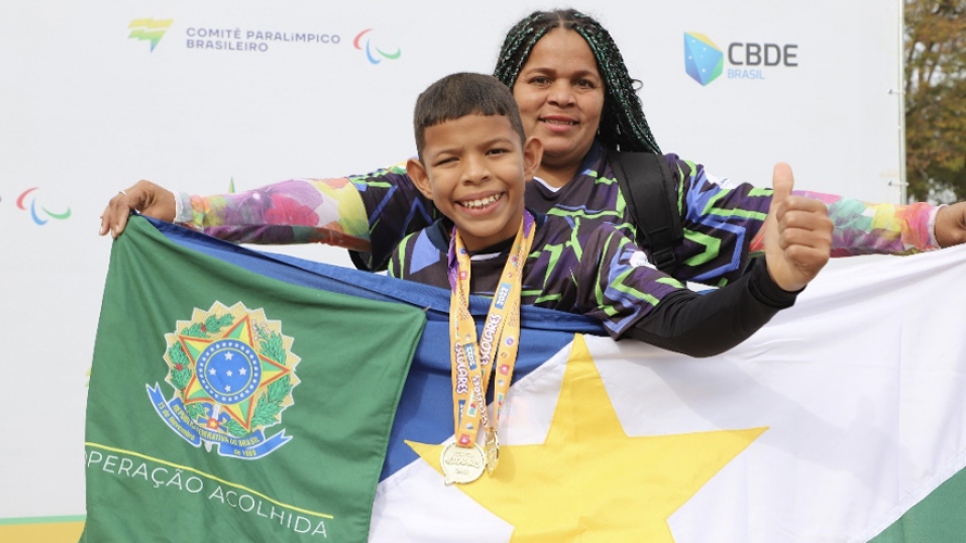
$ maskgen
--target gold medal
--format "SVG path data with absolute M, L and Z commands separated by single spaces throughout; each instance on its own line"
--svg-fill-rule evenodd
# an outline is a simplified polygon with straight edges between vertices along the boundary
M 499 441 L 495 429 L 487 429 L 485 433 L 485 441 L 486 469 L 491 475 L 495 470 L 497 466 L 499 458 Z
M 444 484 L 466 484 L 477 480 L 483 473 L 487 463 L 483 448 L 476 444 L 470 447 L 461 447 L 451 442 L 444 447 L 440 456 L 440 465 L 444 475 Z
M 471 258 L 454 226 L 447 257 L 451 292 L 449 325 L 451 349 L 451 371 L 453 390 L 454 442 L 444 447 L 440 456 L 440 464 L 446 484 L 465 484 L 477 480 L 484 471 L 493 472 L 497 466 L 500 449 L 495 429 L 511 383 L 518 350 L 520 327 L 520 308 L 523 272 L 535 234 L 536 221 L 529 211 L 525 212 L 503 271 L 499 291 L 492 298 L 481 336 L 478 341 L 476 321 L 469 311 L 470 284 L 472 267 Z M 496 368 L 499 376 L 495 381 L 495 412 L 492 428 L 488 420 L 487 389 Z M 479 428 L 485 428 L 485 450 L 477 442 Z M 456 443 L 474 444 L 470 447 L 458 447 Z

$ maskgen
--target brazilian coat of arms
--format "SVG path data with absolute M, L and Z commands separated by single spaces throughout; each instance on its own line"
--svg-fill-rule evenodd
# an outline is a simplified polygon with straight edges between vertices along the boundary
M 247 459 L 257 459 L 270 453 L 291 439 L 283 429 L 270 436 L 266 435 L 266 429 L 281 423 L 282 412 L 293 402 L 292 390 L 300 382 L 294 370 L 301 359 L 290 350 L 294 339 L 282 334 L 280 321 L 267 320 L 263 309 L 249 310 L 240 301 L 230 308 L 216 301 L 208 311 L 194 308 L 191 320 L 177 322 L 175 332 L 165 334 L 166 348 L 164 359 L 169 368 L 165 381 L 175 390 L 171 398 L 165 398 L 159 385 L 147 386 L 147 392 L 158 415 L 178 435 L 196 447 L 203 445 L 210 451 L 215 446 L 219 455 Z

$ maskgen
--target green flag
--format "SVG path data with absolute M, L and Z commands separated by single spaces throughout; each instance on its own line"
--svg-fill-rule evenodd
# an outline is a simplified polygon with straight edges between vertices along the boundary
M 124 235 L 114 242 L 96 339 L 89 391 L 86 436 L 87 522 L 82 542 L 175 541 L 366 541 L 374 496 L 398 400 L 425 318 L 420 309 L 323 291 L 273 279 L 171 241 L 144 220 L 133 216 Z

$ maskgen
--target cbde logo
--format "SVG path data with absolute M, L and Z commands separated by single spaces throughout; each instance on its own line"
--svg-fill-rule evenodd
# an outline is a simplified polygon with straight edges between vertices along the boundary
M 797 67 L 798 44 L 777 45 L 773 43 L 731 42 L 727 48 L 727 55 L 705 35 L 697 32 L 689 32 L 684 35 L 685 68 L 688 75 L 703 86 L 706 86 L 725 72 L 728 79 L 765 80 L 766 71 L 761 67 Z M 729 64 L 734 68 L 724 69 L 726 55 Z
M 150 18 L 134 19 L 129 25 L 128 29 L 132 29 L 129 35 L 129 39 L 146 40 L 151 43 L 150 49 L 151 53 L 173 23 L 173 19 L 157 20 Z

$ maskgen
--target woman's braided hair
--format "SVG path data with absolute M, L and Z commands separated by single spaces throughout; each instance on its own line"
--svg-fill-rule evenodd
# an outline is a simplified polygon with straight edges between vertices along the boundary
M 570 29 L 580 34 L 590 47 L 605 85 L 605 98 L 597 138 L 607 148 L 624 151 L 645 151 L 660 154 L 660 149 L 645 118 L 640 99 L 634 89 L 632 80 L 618 48 L 607 30 L 591 17 L 572 9 L 548 11 L 536 11 L 516 24 L 508 33 L 501 49 L 494 75 L 512 89 L 535 44 L 549 31 L 555 28 Z

